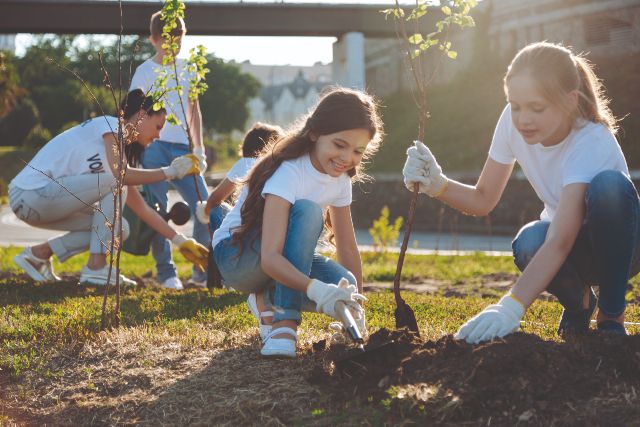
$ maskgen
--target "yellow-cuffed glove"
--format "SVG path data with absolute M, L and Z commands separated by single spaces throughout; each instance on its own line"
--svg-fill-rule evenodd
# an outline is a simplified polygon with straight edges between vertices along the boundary
M 176 234 L 171 240 L 174 245 L 177 246 L 182 255 L 197 268 L 203 272 L 207 269 L 209 250 L 202 245 L 191 238 L 188 238 L 182 234 Z
M 180 179 L 187 175 L 196 174 L 200 174 L 200 162 L 197 156 L 193 154 L 188 154 L 175 158 L 169 166 L 161 168 L 168 179 Z

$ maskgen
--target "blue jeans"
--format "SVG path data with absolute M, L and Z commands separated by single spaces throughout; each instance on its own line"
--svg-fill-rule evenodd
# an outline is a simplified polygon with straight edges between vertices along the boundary
M 231 206 L 223 202 L 223 203 L 213 208 L 212 209 L 209 216 L 210 220 L 210 228 L 211 234 L 215 233 L 215 232 L 220 226 L 223 220 L 229 212 L 231 210 Z
M 194 223 L 193 238 L 204 246 L 209 247 L 211 238 L 208 225 L 200 223 L 195 216 L 195 210 L 198 200 L 193 176 L 187 176 L 183 178 L 146 185 L 146 187 L 158 202 L 162 213 L 167 211 L 167 194 L 170 185 L 179 192 L 181 196 L 190 207 Z M 168 166 L 176 158 L 182 155 L 189 154 L 189 147 L 185 144 L 156 140 L 143 151 L 142 165 L 144 168 L 151 169 Z M 176 269 L 172 259 L 171 246 L 168 240 L 157 233 L 152 242 L 152 254 L 156 262 L 158 282 L 162 282 L 177 275 Z M 205 201 L 208 195 L 203 176 L 197 175 L 196 178 L 201 196 Z M 206 272 L 201 272 L 194 267 L 192 274 L 193 279 L 197 281 L 206 281 Z
M 634 185 L 625 175 L 617 171 L 605 171 L 598 174 L 588 186 L 585 198 L 586 206 L 585 220 L 572 250 L 557 274 L 547 287 L 547 291 L 556 296 L 561 304 L 569 311 L 577 311 L 583 309 L 583 297 L 586 287 L 595 285 L 600 287 L 599 302 L 599 310 L 607 316 L 614 317 L 623 313 L 625 309 L 625 296 L 628 280 L 640 271 L 640 236 L 638 223 L 640 215 L 640 202 Z M 524 226 L 517 235 L 512 244 L 515 265 L 523 272 L 545 240 L 550 223 L 546 221 L 534 221 Z
M 214 257 L 226 285 L 244 293 L 258 293 L 268 289 L 268 303 L 273 306 L 274 322 L 285 320 L 293 320 L 299 323 L 301 310 L 314 311 L 315 304 L 306 296 L 305 292 L 298 291 L 274 280 L 260 268 L 260 237 L 254 233 L 242 240 L 242 253 L 240 244 L 234 244 L 231 237 L 224 239 L 217 244 L 214 251 Z M 298 200 L 291 206 L 287 232 L 282 255 L 302 273 L 323 282 L 336 284 L 344 276 L 351 283 L 356 283 L 355 276 L 344 267 L 332 260 L 317 253 L 316 248 L 323 226 L 322 210 L 316 203 L 306 200 Z

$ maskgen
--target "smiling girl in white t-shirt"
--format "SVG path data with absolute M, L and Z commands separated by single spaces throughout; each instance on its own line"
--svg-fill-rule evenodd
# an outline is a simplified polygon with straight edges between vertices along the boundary
M 498 122 L 485 166 L 475 187 L 448 179 L 426 146 L 419 142 L 409 149 L 404 171 L 405 182 L 410 189 L 418 182 L 421 191 L 463 212 L 473 215 L 487 215 L 499 201 L 516 161 L 544 204 L 540 219 L 524 226 L 513 241 L 514 261 L 522 273 L 509 293 L 497 303 L 488 307 L 461 327 L 455 337 L 474 343 L 501 337 L 517 330 L 527 307 L 545 290 L 555 295 L 565 309 L 557 331 L 562 334 L 587 332 L 597 301 L 590 285 L 599 285 L 598 329 L 609 333 L 626 334 L 624 326 L 625 296 L 627 281 L 640 267 L 638 255 L 640 209 L 637 192 L 631 180 L 622 151 L 615 138 L 616 121 L 608 107 L 601 85 L 588 62 L 563 46 L 542 42 L 526 46 L 515 56 L 505 76 L 504 85 L 508 103 Z
M 362 92 L 339 88 L 324 95 L 314 110 L 297 128 L 267 147 L 251 171 L 235 206 L 225 218 L 213 237 L 214 257 L 226 286 L 251 294 L 248 303 L 260 321 L 263 341 L 261 355 L 292 357 L 296 355 L 296 330 L 301 318 L 300 311 L 315 308 L 319 311 L 335 318 L 335 303 L 342 300 L 360 321 L 359 327 L 364 329 L 364 313 L 357 300 L 361 299 L 362 285 L 362 268 L 351 217 L 352 181 L 360 177 L 362 159 L 374 153 L 378 148 L 382 127 L 374 101 Z M 337 262 L 315 252 L 325 224 L 330 225 L 335 236 Z

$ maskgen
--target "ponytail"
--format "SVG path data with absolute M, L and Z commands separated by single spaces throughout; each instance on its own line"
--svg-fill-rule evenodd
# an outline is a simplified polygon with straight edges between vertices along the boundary
M 580 56 L 574 56 L 576 66 L 580 79 L 578 107 L 579 116 L 595 123 L 603 124 L 611 130 L 615 135 L 618 129 L 617 120 L 610 109 L 609 104 L 610 100 L 605 95 L 604 86 L 601 81 L 595 74 L 592 64 L 585 58 Z
M 120 112 L 125 120 L 129 120 L 135 115 L 142 110 L 149 116 L 160 114 L 166 114 L 164 107 L 157 110 L 152 109 L 155 102 L 151 96 L 146 96 L 142 89 L 134 89 L 128 93 L 126 97 L 122 101 L 120 107 Z M 129 165 L 133 167 L 137 167 L 141 164 L 141 160 L 144 147 L 135 140 L 129 144 L 125 144 L 125 156 Z

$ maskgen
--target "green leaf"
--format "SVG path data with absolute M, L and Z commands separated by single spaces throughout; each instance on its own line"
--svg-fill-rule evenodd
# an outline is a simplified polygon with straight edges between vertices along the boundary
M 408 38 L 408 41 L 413 44 L 419 44 L 423 42 L 424 40 L 422 34 L 418 33 L 416 33 L 414 34 Z
M 456 59 L 457 55 L 457 52 L 455 51 L 450 50 L 447 52 L 447 56 L 452 59 Z
M 451 15 L 452 13 L 451 8 L 447 6 L 443 6 L 441 9 L 444 14 L 447 15 Z

